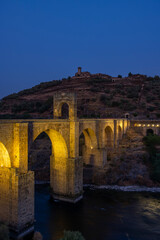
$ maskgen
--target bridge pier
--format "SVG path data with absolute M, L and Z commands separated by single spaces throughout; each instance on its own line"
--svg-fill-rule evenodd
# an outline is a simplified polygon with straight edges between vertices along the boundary
M 50 158 L 50 176 L 51 196 L 54 200 L 55 199 L 67 202 L 75 203 L 82 199 L 83 195 L 83 163 L 81 158 L 68 158 L 64 160 L 65 159 L 55 159 L 53 155 Z
M 16 168 L 12 168 L 0 167 L 0 222 L 2 222 L 9 226 L 11 237 L 17 239 L 21 238 L 26 235 L 34 231 L 34 173 L 30 171 L 22 173 Z
M 107 159 L 107 152 L 105 148 L 95 148 L 91 149 L 93 148 L 84 147 L 82 152 L 83 158 L 83 160 L 85 164 L 90 165 L 97 167 L 104 167 L 105 163 L 106 165 Z

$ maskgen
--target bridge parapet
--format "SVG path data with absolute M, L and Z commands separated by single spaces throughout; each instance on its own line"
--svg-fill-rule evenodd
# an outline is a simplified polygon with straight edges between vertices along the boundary
M 159 135 L 160 133 L 160 121 L 158 120 L 131 120 L 131 127 L 133 127 L 137 129 L 142 132 L 144 136 L 146 135 L 147 131 L 147 130 L 152 129 L 154 133 L 155 134 Z

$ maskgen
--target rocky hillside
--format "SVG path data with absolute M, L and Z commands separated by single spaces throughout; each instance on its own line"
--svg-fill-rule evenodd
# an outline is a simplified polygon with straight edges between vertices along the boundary
M 133 185 L 144 185 L 149 187 L 154 186 L 159 186 L 158 181 L 154 181 L 152 177 L 153 168 L 147 151 L 143 141 L 143 135 L 135 130 L 134 128 L 130 128 L 119 143 L 119 146 L 115 149 L 111 149 L 109 153 L 107 150 L 108 159 L 105 167 L 103 168 L 94 167 L 90 165 L 84 165 L 83 171 L 84 183 L 85 184 L 110 185 L 118 185 L 122 186 Z M 29 152 L 29 169 L 35 171 L 35 180 L 49 181 L 50 177 L 50 163 L 51 147 L 51 143 L 49 137 L 43 132 L 33 143 Z
M 77 93 L 78 101 L 78 118 L 97 118 L 124 117 L 124 113 L 129 113 L 132 118 L 142 118 L 155 119 L 160 117 L 160 79 L 157 75 L 153 78 L 138 74 L 134 75 L 129 72 L 128 77 L 121 78 L 123 76 L 113 77 L 103 74 L 91 74 L 87 72 L 75 73 L 75 76 L 60 80 L 54 80 L 49 82 L 45 82 L 33 87 L 33 88 L 24 90 L 18 93 L 13 94 L 3 98 L 0 102 L 0 118 L 52 118 L 53 110 L 52 99 L 54 92 L 61 91 L 65 92 L 68 91 L 73 91 Z
M 119 144 L 118 148 L 111 151 L 110 159 L 108 159 L 107 166 L 103 169 L 84 169 L 84 175 L 86 183 L 91 183 L 101 185 L 118 185 L 122 186 L 133 185 L 144 185 L 149 187 L 154 186 L 159 186 L 159 183 L 157 181 L 153 181 L 151 175 L 152 170 L 151 163 L 149 159 L 149 155 L 145 148 L 143 141 L 143 136 L 132 128 L 131 127 L 123 137 Z

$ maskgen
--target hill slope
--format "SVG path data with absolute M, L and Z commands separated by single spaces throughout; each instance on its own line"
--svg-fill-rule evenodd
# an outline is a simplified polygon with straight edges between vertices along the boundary
M 129 76 L 124 78 L 118 77 L 117 78 L 102 74 L 91 74 L 87 72 L 83 72 L 79 74 L 77 72 L 76 75 L 67 79 L 57 80 L 42 83 L 30 89 L 24 90 L 18 93 L 7 96 L 0 101 L 0 118 L 52 118 L 53 110 L 52 98 L 54 93 L 58 91 L 66 92 L 76 92 L 78 100 L 78 117 L 80 118 L 84 117 L 89 118 L 97 118 L 124 117 L 125 113 L 129 113 L 132 118 L 142 118 L 155 119 L 160 117 L 160 78 L 157 76 L 153 78 L 137 74 L 135 75 L 129 74 Z

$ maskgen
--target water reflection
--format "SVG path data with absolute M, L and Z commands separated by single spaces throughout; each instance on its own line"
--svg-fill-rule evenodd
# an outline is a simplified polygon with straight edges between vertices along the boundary
M 82 201 L 77 205 L 62 204 L 58 202 L 54 202 L 49 201 L 48 187 L 40 187 L 36 188 L 36 229 L 41 232 L 46 240 L 56 240 L 62 237 L 64 229 L 67 230 L 77 230 L 82 232 L 86 240 L 153 240 L 160 239 L 160 229 L 159 225 L 160 221 L 160 193 L 132 193 L 108 191 L 104 192 L 100 192 L 89 191 L 85 192 L 83 201 Z

